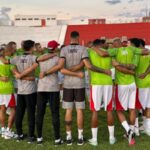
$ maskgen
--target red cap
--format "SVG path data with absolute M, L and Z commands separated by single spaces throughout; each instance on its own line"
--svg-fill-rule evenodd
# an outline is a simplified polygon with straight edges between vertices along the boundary
M 49 49 L 53 49 L 57 48 L 60 44 L 54 40 L 53 41 L 49 41 L 47 45 L 48 50 Z

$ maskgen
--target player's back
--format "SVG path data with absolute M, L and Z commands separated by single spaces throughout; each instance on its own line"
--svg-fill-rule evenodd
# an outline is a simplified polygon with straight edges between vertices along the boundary
M 79 63 L 83 60 L 82 59 L 88 58 L 88 56 L 87 49 L 83 46 L 76 44 L 73 44 L 69 45 L 65 47 L 61 50 L 60 57 L 65 59 L 65 68 L 69 68 L 76 65 L 81 64 Z M 74 89 L 79 88 L 77 89 L 85 87 L 84 79 L 82 79 L 77 77 L 65 75 L 64 80 L 64 87 L 67 88 L 68 88 Z M 83 69 L 82 71 L 84 71 Z

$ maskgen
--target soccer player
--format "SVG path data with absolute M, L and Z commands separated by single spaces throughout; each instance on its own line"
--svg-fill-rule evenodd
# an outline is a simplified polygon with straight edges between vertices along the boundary
M 7 59 L 9 59 L 16 56 L 17 54 L 17 50 L 16 52 L 17 46 L 18 45 L 14 42 L 12 41 L 8 43 L 6 47 L 7 51 L 8 51 L 12 54 L 9 56 L 7 56 Z M 15 78 L 13 78 L 14 87 L 15 89 L 15 93 L 18 93 L 17 92 L 17 80 L 16 82 Z M 17 98 L 16 94 L 13 95 L 15 95 L 15 99 L 17 99 Z
M 15 55 L 19 56 L 24 54 L 24 50 L 23 47 L 24 41 L 22 41 L 21 44 L 21 48 L 17 49 Z
M 40 43 L 35 43 L 35 55 L 40 56 L 44 54 L 44 51 Z
M 17 132 L 18 136 L 17 141 L 23 140 L 24 139 L 24 135 L 22 129 L 22 123 L 26 107 L 27 107 L 28 118 L 29 134 L 29 138 L 28 143 L 30 143 L 34 142 L 35 138 L 34 136 L 35 122 L 35 115 L 36 97 L 36 93 L 37 87 L 36 89 L 35 74 L 35 70 L 37 67 L 39 62 L 47 60 L 57 55 L 55 54 L 49 54 L 42 56 L 38 58 L 32 54 L 34 50 L 34 41 L 28 40 L 26 42 L 25 40 L 23 45 L 24 53 L 22 56 L 17 56 L 11 59 L 10 58 L 10 63 L 17 66 L 17 68 L 19 72 L 16 72 L 15 76 L 18 80 L 18 87 L 17 106 L 16 125 Z M 2 60 L 6 63 L 9 63 L 5 60 Z
M 43 77 L 45 78 L 39 78 L 37 92 L 38 90 L 37 97 L 37 113 L 36 118 L 37 132 L 38 136 L 37 141 L 38 144 L 42 144 L 43 140 L 42 131 L 43 126 L 43 122 L 46 106 L 47 102 L 49 102 L 50 110 L 51 108 L 52 117 L 52 121 L 54 132 L 55 141 L 55 145 L 59 145 L 63 143 L 60 136 L 60 116 L 59 112 L 60 98 L 60 94 L 59 92 L 60 90 L 58 76 L 58 71 L 57 71 L 52 74 L 50 74 L 46 76 Z M 45 61 L 39 63 L 41 73 L 46 71 L 50 68 L 57 65 L 59 58 L 58 56 L 54 56 L 54 57 Z M 56 53 L 58 45 L 60 45 L 55 41 L 50 41 L 48 44 L 48 49 L 49 53 Z M 45 55 L 47 55 L 46 53 Z
M 111 75 L 111 71 L 109 70 L 105 70 L 100 68 L 94 67 L 96 66 L 91 65 L 88 59 L 88 55 L 87 51 L 85 47 L 79 45 L 79 33 L 75 31 L 73 31 L 70 36 L 71 40 L 71 44 L 65 47 L 61 50 L 60 57 L 58 64 L 47 71 L 43 73 L 43 76 L 54 73 L 58 70 L 62 69 L 61 72 L 66 75 L 65 76 L 64 80 L 63 99 L 63 108 L 66 109 L 65 119 L 66 129 L 66 135 L 67 133 L 66 139 L 67 145 L 72 145 L 72 135 L 71 131 L 72 119 L 72 114 L 74 103 L 76 107 L 77 116 L 78 136 L 78 145 L 82 145 L 84 144 L 83 135 L 83 127 L 84 123 L 83 116 L 83 109 L 85 109 L 85 93 L 84 78 L 82 78 L 76 77 L 74 73 L 79 72 L 77 71 L 81 72 L 84 65 L 89 69 L 94 71 L 101 72 Z M 74 72 L 73 72 L 68 69 L 74 66 L 75 67 Z M 83 61 L 83 65 L 81 64 L 80 66 L 81 61 Z
M 14 137 L 16 135 L 11 131 L 14 122 L 16 110 L 16 103 L 14 94 L 14 90 L 12 78 L 12 75 L 14 71 L 14 66 L 6 64 L 3 63 L 2 59 L 11 55 L 11 52 L 7 49 L 3 49 L 1 53 L 0 60 L 0 119 L 2 135 L 5 139 L 9 139 Z M 8 126 L 9 127 L 5 128 L 6 111 L 9 106 L 10 110 L 10 114 L 8 118 Z
M 26 108 L 27 108 L 28 122 L 28 137 L 29 135 L 28 143 L 32 143 L 35 139 L 34 135 L 35 125 L 35 116 L 36 98 L 36 84 L 34 76 L 34 71 L 27 76 L 28 77 L 33 78 L 31 81 L 19 79 L 18 82 L 17 104 L 16 117 L 16 126 L 18 137 L 17 141 L 23 140 L 24 137 L 22 129 L 22 123 Z M 20 56 L 17 56 L 11 59 L 10 58 L 10 63 L 16 66 L 19 72 L 21 72 L 25 69 L 33 65 L 34 64 L 36 64 L 36 61 L 37 57 L 31 54 L 33 53 L 34 47 L 35 42 L 30 40 L 25 40 L 23 44 L 24 54 Z
M 6 47 L 7 47 L 7 49 L 11 52 L 11 56 L 15 54 L 16 53 L 17 45 L 15 42 L 12 41 L 8 43 Z
M 110 49 L 109 48 L 108 52 L 100 50 L 98 51 L 97 49 L 97 51 L 102 57 L 110 56 L 114 57 L 118 64 L 114 64 L 116 69 L 116 74 L 115 81 L 117 85 L 116 88 L 116 108 L 118 117 L 122 125 L 126 131 L 128 136 L 129 145 L 133 145 L 135 144 L 134 133 L 134 127 L 136 116 L 135 106 L 136 98 L 136 86 L 134 77 L 135 71 L 135 67 L 137 66 L 138 62 L 137 55 L 141 54 L 142 53 L 147 53 L 148 55 L 148 51 L 143 50 L 143 51 L 139 49 L 132 46 L 131 45 L 127 47 L 122 47 L 121 43 L 121 39 L 120 42 L 120 48 Z M 129 110 L 129 113 L 130 127 L 129 124 L 128 124 L 124 114 L 122 112 L 126 110 Z M 130 44 L 133 42 L 130 39 Z
M 148 56 L 140 56 L 139 58 L 139 62 L 138 66 L 136 70 L 136 83 L 138 88 L 137 101 L 141 103 L 140 104 L 141 107 L 144 111 L 145 117 L 143 121 L 144 130 L 147 135 L 150 136 L 150 55 L 146 55 Z M 145 41 L 141 39 L 140 38 L 140 43 L 141 48 L 144 48 L 145 46 Z
M 91 86 L 90 95 L 90 107 L 92 111 L 92 118 L 91 122 L 92 126 L 91 127 L 92 135 L 92 139 L 88 140 L 91 145 L 97 146 L 98 144 L 97 140 L 98 128 L 98 112 L 100 111 L 102 102 L 103 100 L 105 112 L 106 110 L 107 112 L 107 121 L 109 133 L 109 142 L 110 144 L 114 144 L 116 141 L 115 137 L 114 136 L 114 120 L 112 112 L 113 110 L 113 102 L 112 98 L 113 90 L 113 84 L 112 77 L 103 73 L 98 73 L 91 71 L 90 72 L 90 82 Z M 90 49 L 89 50 L 89 57 L 92 64 L 98 67 L 105 69 L 110 69 L 112 68 L 111 57 L 102 57 L 93 50 L 96 49 L 98 50 L 103 47 L 101 46 L 105 43 L 97 38 L 93 43 L 93 47 Z

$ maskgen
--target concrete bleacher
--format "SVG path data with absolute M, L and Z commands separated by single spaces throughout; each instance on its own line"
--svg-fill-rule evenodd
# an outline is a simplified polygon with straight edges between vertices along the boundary
M 15 41 L 17 44 L 19 48 L 22 40 L 32 39 L 33 40 L 42 44 L 42 46 L 46 46 L 48 41 L 53 40 L 60 41 L 61 43 L 59 44 L 63 44 L 67 28 L 62 26 L 58 26 L 40 27 L 24 27 L 6 26 L 0 26 L 0 44 L 7 43 L 10 41 Z
M 141 38 L 145 40 L 147 45 L 150 45 L 150 23 L 125 23 L 123 24 L 107 24 L 89 25 L 69 25 L 67 29 L 65 40 L 65 44 L 69 44 L 70 42 L 70 33 L 75 30 L 80 32 L 80 44 L 84 45 L 90 41 L 95 39 L 98 38 L 103 37 L 110 38 L 126 36 L 129 38 L 136 37 Z

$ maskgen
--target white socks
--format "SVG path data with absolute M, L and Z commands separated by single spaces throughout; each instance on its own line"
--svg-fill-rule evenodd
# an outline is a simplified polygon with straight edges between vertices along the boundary
M 136 118 L 135 125 L 136 128 L 140 127 L 139 126 L 139 121 L 138 120 L 140 119 Z
M 67 131 L 66 133 L 67 135 L 66 139 L 68 140 L 72 139 L 71 131 Z
M 61 139 L 59 139 L 55 140 L 56 144 L 58 141 L 59 143 Z
M 114 126 L 108 126 L 109 135 L 109 139 L 114 139 Z
M 134 132 L 135 132 L 135 126 L 134 125 L 130 125 L 130 129 Z
M 83 129 L 78 129 L 78 139 L 83 139 Z M 66 133 L 67 135 L 66 139 L 68 140 L 72 139 L 72 136 L 71 131 L 67 131 Z
M 147 118 L 144 116 L 142 116 L 143 121 Z
M 98 128 L 91 128 L 92 133 L 92 137 L 93 141 L 97 141 Z
M 145 122 L 145 131 L 149 133 L 150 133 L 150 118 L 147 118 Z
M 1 130 L 4 131 L 6 130 L 5 127 L 2 127 Z
M 128 125 L 127 121 L 123 121 L 122 124 L 122 125 L 126 131 L 128 134 L 128 132 L 130 129 L 129 125 Z
M 83 129 L 78 129 L 78 139 L 83 139 Z
M 43 141 L 43 138 L 41 137 L 39 138 L 37 138 L 38 143 L 39 142 Z
M 141 117 L 143 118 L 143 126 L 145 130 L 146 128 L 146 120 L 147 120 L 145 116 Z
M 10 131 L 11 129 L 7 127 L 6 130 L 6 131 Z
M 92 137 L 93 141 L 97 141 L 98 129 L 99 128 L 91 128 L 92 133 Z M 114 138 L 114 126 L 108 126 L 109 136 L 110 139 Z

